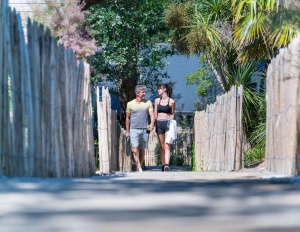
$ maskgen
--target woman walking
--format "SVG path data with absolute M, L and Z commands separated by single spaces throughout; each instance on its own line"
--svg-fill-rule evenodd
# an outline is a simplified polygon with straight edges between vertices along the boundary
M 154 112 L 156 119 L 156 132 L 158 135 L 160 147 L 160 151 L 162 166 L 162 171 L 168 172 L 170 169 L 169 165 L 170 161 L 171 154 L 170 151 L 170 144 L 165 142 L 170 128 L 170 121 L 174 119 L 175 115 L 174 116 L 175 110 L 175 102 L 173 98 L 172 100 L 172 87 L 168 84 L 162 84 L 158 86 L 158 93 L 160 97 L 156 99 L 155 98 L 155 103 Z

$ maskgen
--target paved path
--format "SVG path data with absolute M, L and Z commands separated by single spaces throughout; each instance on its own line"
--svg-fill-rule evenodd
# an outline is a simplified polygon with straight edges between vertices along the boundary
M 109 232 L 119 231 L 150 232 L 170 231 L 175 232 L 206 231 L 244 231 L 255 232 L 268 231 L 272 232 L 291 231 L 300 232 L 300 178 L 275 178 L 265 171 L 245 170 L 238 173 L 196 172 L 189 172 L 184 169 L 173 169 L 173 172 L 165 173 L 159 172 L 159 168 L 152 167 L 142 173 L 116 173 L 112 175 L 97 175 L 91 178 L 79 179 L 52 179 L 0 178 L 0 232 L 12 231 L 31 232 L 39 231 L 76 232 L 94 231 Z

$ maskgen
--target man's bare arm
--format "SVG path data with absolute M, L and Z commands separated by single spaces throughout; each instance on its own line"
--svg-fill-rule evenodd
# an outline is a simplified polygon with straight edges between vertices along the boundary
M 125 133 L 126 137 L 130 136 L 130 113 L 128 112 L 126 112 L 126 124 L 125 122 L 126 129 Z
M 154 111 L 150 111 L 149 113 L 151 122 L 150 125 L 150 131 L 152 131 L 154 127 L 155 122 L 155 118 Z

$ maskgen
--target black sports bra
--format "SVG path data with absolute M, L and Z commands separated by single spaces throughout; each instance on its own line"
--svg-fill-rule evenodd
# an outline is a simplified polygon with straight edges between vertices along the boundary
M 169 104 L 170 99 L 169 97 L 168 104 L 166 105 L 161 105 L 160 103 L 161 99 L 160 98 L 159 103 L 157 107 L 157 112 L 160 113 L 165 113 L 169 114 L 173 111 L 172 110 Z

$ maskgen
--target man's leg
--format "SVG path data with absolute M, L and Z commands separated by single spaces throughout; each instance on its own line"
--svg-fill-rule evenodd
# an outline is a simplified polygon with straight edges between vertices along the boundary
M 143 130 L 143 132 L 140 137 L 139 146 L 139 160 L 141 165 L 139 171 L 142 171 L 142 165 L 144 164 L 145 154 L 145 149 L 149 148 L 148 147 L 148 143 L 149 135 L 146 131 L 147 130 Z
M 141 165 L 141 169 L 144 168 L 142 167 L 144 163 L 145 153 L 145 149 L 140 149 L 139 152 L 139 160 Z
M 132 163 L 133 161 L 132 167 L 132 171 L 138 171 L 138 167 L 140 167 L 139 154 L 139 137 L 140 131 L 136 129 L 130 129 L 131 144 L 132 158 Z
M 133 163 L 132 168 L 133 170 L 131 171 L 138 171 L 139 169 L 139 167 L 141 167 L 139 156 L 139 150 L 137 146 L 133 147 L 132 147 Z

